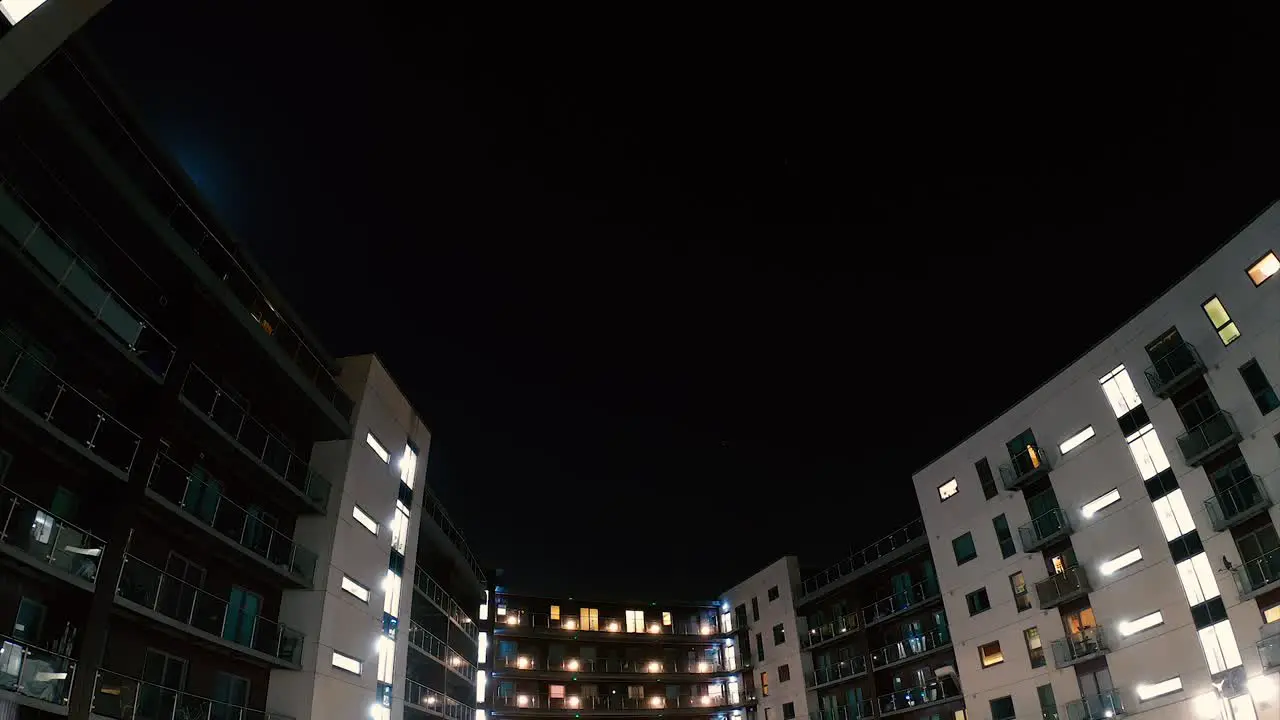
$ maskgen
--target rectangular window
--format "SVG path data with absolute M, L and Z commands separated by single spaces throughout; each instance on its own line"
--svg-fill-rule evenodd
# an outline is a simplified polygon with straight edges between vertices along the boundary
M 372 534 L 377 535 L 379 526 L 377 522 L 366 512 L 357 505 L 353 505 L 352 515 L 355 520 Z
M 1268 624 L 1280 621 L 1280 604 L 1278 604 L 1268 608 L 1263 611 L 1264 623 Z
M 352 657 L 343 654 L 333 650 L 331 660 L 331 665 L 336 668 L 349 672 L 358 676 L 361 674 L 362 666 L 362 662 Z
M 670 627 L 672 624 L 672 613 L 665 611 L 662 614 L 662 625 Z
M 1137 694 L 1140 701 L 1145 701 L 1168 694 L 1180 691 L 1182 688 L 1182 683 L 1179 676 L 1174 677 L 1157 683 L 1147 684 L 1141 684 L 1137 686 Z
M 366 443 L 384 463 L 388 463 L 390 459 L 389 453 L 386 449 L 375 437 L 370 431 L 366 437 Z
M 398 503 L 393 515 L 392 528 L 392 547 L 401 554 L 405 553 L 406 544 L 409 531 L 409 516 L 401 508 Z
M 1119 365 L 1099 381 L 1117 420 L 1141 406 L 1142 402 L 1130 377 L 1123 365 Z
M 559 605 L 550 605 L 550 619 L 554 621 L 559 621 L 561 618 Z
M 1188 505 L 1180 488 L 1154 501 L 1152 505 L 1167 541 L 1172 541 L 1196 530 Z
M 1141 560 L 1143 555 L 1138 547 L 1131 550 L 1103 563 L 1100 569 L 1104 575 L 1110 575 Z
M 789 664 L 781 664 L 778 668 L 779 682 L 786 682 L 790 680 Z
M 1264 415 L 1280 407 L 1280 400 L 1256 360 L 1251 360 L 1238 369 L 1258 408 Z
M 1083 429 L 1062 442 L 1059 446 L 1060 453 L 1064 455 L 1075 449 L 1094 436 L 1095 432 L 1092 426 L 1088 426 Z
M 1223 304 L 1217 296 L 1213 296 L 1202 304 L 1202 308 L 1210 320 L 1224 346 L 1228 345 L 1241 335 L 1236 325 L 1231 319 Z
M 769 588 L 767 592 L 767 597 L 769 602 L 779 599 L 780 595 L 779 587 L 776 585 Z
M 988 610 L 990 606 L 986 588 L 984 587 L 966 595 L 966 602 L 971 616 L 975 615 Z
M 645 631 L 644 615 L 642 610 L 625 610 L 626 631 L 632 633 L 640 633 Z
M 1009 581 L 1015 600 L 1017 611 L 1020 612 L 1031 608 L 1032 604 L 1023 573 L 1020 571 L 1014 573 L 1009 576 Z
M 762 633 L 756 633 L 755 640 L 757 648 L 757 658 L 759 662 L 763 662 L 765 659 L 765 651 L 762 637 Z
M 1032 627 L 1024 630 L 1024 636 L 1032 668 L 1039 668 L 1045 666 L 1046 662 L 1041 639 L 1039 635 L 1037 627 Z
M 641 685 L 631 685 L 627 687 L 628 699 L 642 699 L 644 696 L 644 687 Z
M 1210 599 L 1217 598 L 1220 594 L 1214 577 L 1214 573 L 1206 554 L 1202 552 L 1191 558 L 1178 563 L 1176 567 L 1190 606 L 1194 607 Z
M 418 454 L 416 448 L 410 443 L 406 442 L 404 451 L 399 463 L 400 477 L 401 481 L 411 489 L 413 488 Z
M 1046 684 L 1037 687 L 1037 694 L 1043 717 L 1047 720 L 1052 717 L 1058 717 L 1056 700 L 1052 684 Z
M 979 646 L 980 661 L 983 668 L 999 664 L 1004 662 L 1004 658 L 998 640 L 990 643 L 984 644 Z
M 955 495 L 958 491 L 958 480 L 954 477 L 949 480 L 938 487 L 938 493 L 941 501 L 944 501 Z
M 1135 462 L 1139 469 L 1144 481 L 1149 480 L 1170 467 L 1169 462 L 1152 424 L 1148 424 L 1126 439 L 1129 448 Z
M 365 587 L 348 576 L 343 575 L 341 582 L 341 589 L 349 594 L 365 603 L 369 602 L 371 594 L 369 589 Z
M 967 532 L 953 540 L 953 549 L 957 566 L 961 565 L 976 558 L 977 554 L 971 533 Z
M 1011 696 L 1005 696 L 990 701 L 991 716 L 991 720 L 1015 720 L 1015 714 L 1014 705 Z
M 1198 630 L 1198 634 L 1211 674 L 1216 674 L 1235 667 L 1242 665 L 1242 659 L 1229 621 L 1225 619 L 1215 624 Z
M 388 570 L 384 579 L 383 585 L 384 597 L 384 612 L 394 614 L 398 614 L 400 596 L 402 585 L 401 577 L 391 570 Z
M 580 615 L 581 629 L 584 631 L 599 631 L 599 613 L 598 609 L 588 608 L 580 608 Z
M 552 699 L 563 699 L 565 696 L 565 686 L 560 684 L 549 685 L 549 697 Z
M 997 515 L 992 521 L 995 532 L 997 537 L 1003 558 L 1008 558 L 1016 553 L 1016 547 L 1009 528 L 1005 514 Z
M 764 696 L 768 696 L 769 692 L 768 675 L 768 671 L 763 671 L 760 673 L 761 689 L 761 694 Z
M 793 720 L 795 716 L 794 702 L 788 702 L 783 704 L 783 720 Z
M 759 613 L 758 600 L 756 597 L 752 597 L 751 601 L 751 605 L 753 621 L 759 622 Z
M 1140 617 L 1134 620 L 1120 623 L 1119 628 L 1121 635 L 1126 637 L 1163 624 L 1163 618 L 1161 612 L 1157 611 Z
M 1119 501 L 1121 498 L 1118 488 L 1114 488 L 1095 499 L 1085 503 L 1082 507 L 1082 515 L 1086 518 L 1090 518 L 1101 510 Z
M 984 457 L 975 463 L 975 470 L 978 476 L 983 493 L 986 499 L 990 499 L 994 497 L 999 493 L 987 458 Z
M 1274 252 L 1270 251 L 1248 268 L 1247 273 L 1250 279 L 1256 287 L 1260 285 L 1280 270 L 1280 261 Z
M 785 636 L 784 625 L 780 623 L 772 627 L 773 633 L 774 646 L 783 644 L 785 641 Z

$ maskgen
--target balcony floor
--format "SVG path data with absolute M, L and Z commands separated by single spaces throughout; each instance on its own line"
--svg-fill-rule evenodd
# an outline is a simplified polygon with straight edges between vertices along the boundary
M 865 677 L 869 671 L 864 670 L 811 686 L 807 685 L 805 687 L 806 691 L 814 691 L 836 686 L 840 684 Z
M 933 655 L 939 652 L 947 651 L 953 649 L 953 643 L 949 642 L 931 649 L 923 651 L 893 662 L 883 665 L 873 666 L 873 671 L 877 672 L 894 668 L 903 665 L 908 664 Z
M 1239 445 L 1243 438 L 1240 432 L 1237 430 L 1230 435 L 1217 443 L 1207 447 L 1202 451 L 1192 456 L 1185 457 L 1187 465 L 1193 467 L 1198 467 L 1214 457 L 1232 447 Z
M 1220 522 L 1213 522 L 1212 526 L 1215 531 L 1222 532 L 1241 524 L 1269 510 L 1272 504 L 1270 500 L 1266 499 L 1258 504 Z

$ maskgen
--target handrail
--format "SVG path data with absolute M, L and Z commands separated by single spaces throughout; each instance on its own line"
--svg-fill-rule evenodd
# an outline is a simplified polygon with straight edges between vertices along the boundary
M 406 678 L 405 683 L 405 702 L 416 706 L 429 708 L 452 720 L 474 720 L 475 709 L 441 692 L 420 683 Z
M 3 515 L 3 523 L 0 527 L 0 542 L 21 551 L 91 583 L 95 582 L 99 560 L 106 546 L 105 541 L 57 516 L 7 487 L 0 486 L 0 511 Z
M 1219 409 L 1199 423 L 1176 437 L 1176 442 L 1186 461 L 1191 464 L 1203 459 L 1211 448 L 1238 433 L 1237 427 L 1231 414 L 1225 410 Z
M 1102 625 L 1084 628 L 1063 638 L 1052 641 L 1051 646 L 1055 662 L 1055 666 L 1060 668 L 1079 659 L 1093 655 L 1097 653 L 1110 651 L 1105 633 Z
M 944 625 L 932 628 L 917 635 L 906 637 L 872 650 L 870 654 L 872 666 L 878 669 L 920 655 L 931 652 L 951 644 L 951 638 L 948 627 Z
M 1262 638 L 1257 644 L 1262 667 L 1266 670 L 1272 670 L 1280 668 L 1280 634 Z
M 913 707 L 940 702 L 954 698 L 962 697 L 953 684 L 938 680 L 933 680 L 923 685 L 900 689 L 893 692 L 880 695 L 877 699 L 880 715 L 907 709 Z
M 408 636 L 409 644 L 431 657 L 471 682 L 475 682 L 476 667 L 457 652 L 448 647 L 447 643 L 437 637 L 415 622 L 411 620 L 409 625 Z
M 236 720 L 295 720 L 290 716 L 234 704 L 159 685 L 107 670 L 101 670 L 96 673 L 92 706 L 92 714 L 119 720 L 134 720 L 139 717 L 148 720 L 226 720 L 232 718 Z
M 681 695 L 673 698 L 665 695 L 651 695 L 644 697 L 624 697 L 617 695 L 566 695 L 562 697 L 555 697 L 542 693 L 515 693 L 511 695 L 499 695 L 494 698 L 494 706 L 521 709 L 607 710 L 655 710 L 677 708 L 695 708 L 720 707 L 741 704 L 743 698 L 748 696 L 740 691 L 737 699 L 722 693 L 703 695 Z
M 1114 717 L 1125 713 L 1122 697 L 1118 689 L 1110 689 L 1101 693 L 1082 696 L 1080 699 L 1069 701 L 1066 706 L 1068 720 L 1090 720 Z
M 731 630 L 718 630 L 711 620 L 700 623 L 695 619 L 688 622 L 674 622 L 668 626 L 655 621 L 648 622 L 638 629 L 628 629 L 625 619 L 620 617 L 598 617 L 593 627 L 584 627 L 578 615 L 574 614 L 562 613 L 561 617 L 554 619 L 547 613 L 529 612 L 515 608 L 507 608 L 505 614 L 497 621 L 497 626 L 518 627 L 523 626 L 565 630 L 571 632 L 600 632 L 639 635 L 674 635 L 705 636 L 733 631 Z
M 423 510 L 434 519 L 451 543 L 462 553 L 468 564 L 469 568 L 482 586 L 487 586 L 487 580 L 485 575 L 466 541 L 465 537 L 461 531 L 453 522 L 443 505 L 424 484 L 424 495 Z
M 838 617 L 834 620 L 809 629 L 809 633 L 800 634 L 800 643 L 803 648 L 809 648 L 836 639 L 848 632 L 855 631 L 861 628 L 861 611 L 854 611 Z
M 810 689 L 845 678 L 858 676 L 867 672 L 867 665 L 866 658 L 861 655 L 856 655 L 840 660 L 834 665 L 818 666 L 810 673 L 806 674 L 806 687 Z
M 1042 609 L 1055 605 L 1061 601 L 1063 597 L 1075 592 L 1081 591 L 1088 592 L 1091 588 L 1087 572 L 1080 566 L 1072 566 L 1067 568 L 1063 572 L 1053 574 L 1042 580 L 1036 582 L 1034 586 L 1037 598 Z
M 1069 519 L 1064 511 L 1056 507 L 1034 518 L 1027 523 L 1019 526 L 1018 531 L 1024 552 L 1030 552 L 1056 533 L 1071 529 Z
M 1185 341 L 1172 348 L 1157 359 L 1143 372 L 1153 391 L 1158 394 L 1171 383 L 1187 372 L 1204 365 L 1194 345 Z
M 1280 547 L 1234 567 L 1232 571 L 1236 581 L 1237 587 L 1241 595 L 1252 595 L 1267 586 L 1280 581 Z
M 593 673 L 644 674 L 664 673 L 693 674 L 710 674 L 729 671 L 718 661 L 703 660 L 695 662 L 691 665 L 677 660 L 673 665 L 660 659 L 638 660 L 611 658 L 563 658 L 557 663 L 543 660 L 539 657 L 521 654 L 515 655 L 500 655 L 495 658 L 495 666 L 504 668 L 520 670 L 539 670 L 585 674 Z
M 477 640 L 478 630 L 475 624 L 467 614 L 463 612 L 460 605 L 421 566 L 416 566 L 414 573 L 414 587 L 440 608 L 473 642 Z
M 844 559 L 830 566 L 821 572 L 802 580 L 800 590 L 801 599 L 836 581 L 845 576 L 857 571 L 878 559 L 915 540 L 925 536 L 923 518 L 916 518 L 894 531 L 852 553 Z
M 863 620 L 864 625 L 870 625 L 915 606 L 931 600 L 940 596 L 940 589 L 936 578 L 928 578 L 915 583 L 904 592 L 895 592 L 880 598 L 874 602 L 862 608 Z
M 1051 468 L 1048 453 L 1037 444 L 1029 443 L 1024 449 L 1015 454 L 1011 454 L 1008 462 L 1000 465 L 999 470 L 1003 486 L 1010 491 L 1016 490 L 1028 477 L 1034 473 Z
M 1263 483 L 1257 475 L 1249 475 L 1205 500 L 1206 511 L 1215 529 L 1219 531 L 1225 530 L 1227 523 L 1247 511 L 1270 502 Z
M 0 634 L 0 686 L 26 696 L 58 705 L 64 705 L 68 702 L 75 676 L 76 660 L 68 656 L 31 645 L 29 642 Z

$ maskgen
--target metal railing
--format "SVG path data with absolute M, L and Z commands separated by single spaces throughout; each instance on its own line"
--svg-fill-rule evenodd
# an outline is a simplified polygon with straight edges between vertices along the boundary
M 600 617 L 585 625 L 578 615 L 562 614 L 560 618 L 551 618 L 548 613 L 527 612 L 519 609 L 508 608 L 504 615 L 498 617 L 497 626 L 542 628 L 575 632 L 595 632 L 618 633 L 637 635 L 672 635 L 705 636 L 713 635 L 719 632 L 732 632 L 719 630 L 709 617 L 705 622 L 674 622 L 670 625 L 665 625 L 655 620 L 651 620 L 639 626 L 629 625 L 624 618 Z
M 879 696 L 877 700 L 880 715 L 908 710 L 918 707 L 963 697 L 953 683 L 936 680 L 923 685 L 899 690 Z
M 283 624 L 255 614 L 239 612 L 232 614 L 230 602 L 155 567 L 127 553 L 117 588 L 118 596 L 135 603 L 183 624 L 221 638 L 233 644 L 255 650 L 295 665 L 299 664 L 304 637 L 301 633 Z
M 27 642 L 0 634 L 0 688 L 8 690 L 33 698 L 57 705 L 67 705 L 74 681 L 76 661 L 69 657 L 33 646 Z
M 874 709 L 875 705 L 872 700 L 868 699 L 856 704 L 818 710 L 809 712 L 807 720 L 863 720 L 874 717 L 875 713 Z
M 304 338 L 278 312 L 249 272 L 236 257 L 235 251 L 219 237 L 190 205 L 143 149 L 68 54 L 60 51 L 47 64 L 53 67 L 52 71 L 68 80 L 79 79 L 99 101 L 104 112 L 93 123 L 101 141 L 110 149 L 115 160 L 126 165 L 125 170 L 140 190 L 147 195 L 164 221 L 205 263 L 286 356 L 290 358 L 302 376 L 308 379 L 316 391 L 344 419 L 350 419 L 353 403 L 342 391 L 327 366 Z M 65 68 L 58 67 L 58 60 L 65 62 Z
M 476 710 L 440 692 L 415 681 L 406 679 L 405 684 L 405 702 L 414 705 L 439 713 L 451 720 L 474 720 Z
M 132 466 L 140 441 L 139 436 L 51 370 L 6 333 L 0 331 L 0 392 L 61 432 L 71 441 L 87 449 L 105 462 L 126 473 Z
M 1054 508 L 1018 528 L 1019 536 L 1024 552 L 1033 552 L 1047 544 L 1063 534 L 1071 531 L 1071 525 L 1065 512 L 1059 508 Z
M 1253 510 L 1269 506 L 1271 502 L 1259 477 L 1254 474 L 1245 478 L 1206 500 L 1205 504 L 1213 529 L 1220 532 L 1228 529 L 1233 522 Z
M 117 673 L 103 670 L 96 674 L 91 712 L 95 715 L 122 720 L 295 720 L 289 716 L 209 698 L 143 681 Z
M 819 573 L 802 581 L 800 591 L 802 597 L 816 593 L 819 589 L 859 570 L 913 541 L 925 536 L 925 531 L 922 518 L 917 518 L 886 536 L 856 551 L 849 556 Z
M 1024 483 L 1037 474 L 1050 469 L 1049 457 L 1046 451 L 1034 444 L 1028 444 L 1026 448 L 1011 457 L 1010 462 L 999 466 L 999 472 L 1005 489 L 1011 491 L 1017 490 Z
M 408 636 L 409 644 L 447 667 L 470 682 L 475 683 L 476 669 L 474 665 L 439 638 L 411 620 L 409 626 Z
M 920 635 L 904 638 L 871 651 L 871 661 L 873 668 L 877 669 L 898 663 L 911 658 L 933 652 L 941 648 L 951 645 L 952 641 L 949 632 L 949 628 L 943 626 L 933 628 Z
M 0 225 L 6 229 L 18 248 L 47 273 L 57 288 L 76 300 L 90 315 L 94 321 L 102 325 L 147 367 L 162 378 L 167 374 L 176 351 L 175 346 L 147 320 L 145 314 L 134 307 L 109 285 L 31 205 L 7 178 L 0 176 Z
M 1219 450 L 1234 437 L 1239 437 L 1239 432 L 1231 414 L 1223 410 L 1218 410 L 1199 424 L 1177 437 L 1177 443 L 1188 465 L 1196 466 Z
M 0 527 L 0 542 L 33 558 L 91 583 L 95 581 L 100 558 L 106 546 L 105 542 L 90 533 L 63 520 L 8 488 L 0 487 L 0 512 L 3 523 Z
M 1034 587 L 1040 608 L 1045 609 L 1053 607 L 1073 596 L 1091 591 L 1091 587 L 1086 571 L 1081 566 L 1073 566 L 1060 573 L 1054 574 L 1043 580 L 1036 583 Z
M 720 662 L 706 659 L 693 661 L 683 660 L 672 661 L 655 659 L 645 660 L 610 658 L 562 658 L 555 661 L 544 661 L 540 656 L 518 655 L 501 655 L 495 658 L 495 667 L 520 670 L 541 670 L 557 672 L 589 673 L 648 674 L 670 673 L 693 674 L 709 674 L 728 671 Z
M 223 496 L 219 486 L 196 477 L 161 451 L 155 458 L 148 480 L 148 487 L 202 523 L 266 560 L 281 570 L 298 576 L 308 585 L 312 585 L 318 558 L 316 554 L 264 522 L 248 510 Z
M 567 693 L 562 697 L 553 697 L 547 694 L 517 693 L 495 696 L 494 703 L 495 707 L 517 709 L 546 709 L 571 711 L 614 710 L 658 710 L 678 708 L 698 708 L 721 707 L 742 704 L 747 696 L 739 691 L 737 698 L 723 694 L 665 696 L 661 695 L 651 695 L 644 697 L 625 697 L 618 695 L 572 695 Z
M 450 541 L 462 554 L 466 560 L 469 568 L 482 585 L 487 586 L 487 580 L 468 544 L 462 532 L 452 521 L 442 503 L 424 485 L 423 490 L 423 512 L 435 521 Z
M 1083 628 L 1080 632 L 1073 633 L 1062 639 L 1054 640 L 1051 645 L 1055 667 L 1060 668 L 1066 667 L 1082 659 L 1101 653 L 1108 652 L 1109 648 L 1106 636 L 1102 627 Z
M 1280 582 L 1280 547 L 1233 568 L 1232 572 L 1242 600 L 1247 599 L 1273 583 Z
M 1068 720 L 1102 720 L 1125 714 L 1125 710 L 1119 690 L 1111 689 L 1096 695 L 1089 695 L 1067 703 L 1066 708 Z
M 1188 343 L 1183 342 L 1163 355 L 1143 372 L 1154 394 L 1166 399 L 1182 381 L 1203 373 L 1205 366 L 1194 346 Z
M 867 670 L 866 658 L 860 654 L 840 661 L 833 665 L 816 667 L 811 673 L 806 674 L 805 683 L 807 688 L 812 688 L 846 678 L 856 677 L 865 674 Z
M 461 606 L 420 566 L 416 566 L 414 573 L 414 587 L 421 592 L 454 622 L 474 642 L 477 638 L 477 629 L 475 624 L 467 614 L 461 610 Z
M 233 439 L 245 452 L 271 471 L 277 478 L 300 491 L 320 508 L 327 508 L 331 487 L 330 483 L 247 411 L 196 365 L 192 364 L 182 385 L 181 395 L 213 423 Z
M 1257 645 L 1263 669 L 1267 671 L 1280 669 L 1280 633 L 1269 637 L 1265 637 L 1259 641 Z
M 940 591 L 936 579 L 930 578 L 917 583 L 913 585 L 905 591 L 897 592 L 882 598 L 862 609 L 863 621 L 864 625 L 868 626 L 905 611 L 911 608 L 939 597 Z
M 860 613 L 856 611 L 844 615 L 831 622 L 826 623 L 810 629 L 808 633 L 804 633 L 800 637 L 801 647 L 806 649 L 843 636 L 849 632 L 855 631 L 861 628 Z

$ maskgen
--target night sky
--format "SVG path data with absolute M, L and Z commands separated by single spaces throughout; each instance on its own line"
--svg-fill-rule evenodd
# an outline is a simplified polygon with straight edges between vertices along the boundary
M 428 475 L 485 566 L 505 568 L 510 587 L 583 596 L 710 597 L 780 555 L 799 552 L 805 565 L 822 566 L 915 516 L 910 475 L 1084 352 L 1280 195 L 1273 45 L 1265 18 L 1173 14 L 1092 17 L 941 15 L 913 5 L 904 17 L 733 12 L 700 14 L 687 6 L 553 10 L 538 4 L 462 15 L 448 3 L 296 5 L 299 15 L 272 14 L 265 3 L 117 0 L 98 20 L 90 36 L 154 133 L 170 148 L 334 355 L 377 351 L 433 430 Z

